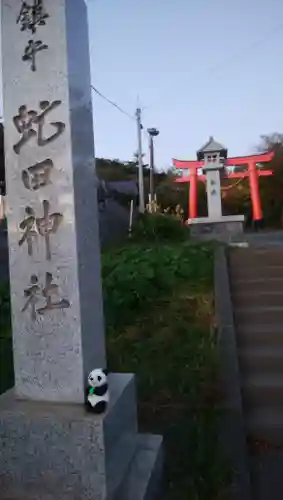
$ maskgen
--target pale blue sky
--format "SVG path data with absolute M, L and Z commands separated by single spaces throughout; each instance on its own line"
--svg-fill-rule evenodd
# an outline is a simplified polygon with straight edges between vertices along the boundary
M 130 113 L 134 113 L 138 96 L 144 108 L 143 119 L 145 127 L 154 126 L 160 128 L 160 135 L 156 141 L 156 162 L 158 167 L 168 167 L 171 163 L 171 158 L 194 159 L 196 150 L 212 135 L 227 147 L 230 155 L 239 155 L 253 152 L 261 134 L 283 131 L 283 0 L 175 0 L 88 0 L 91 54 L 92 83 L 103 93 Z M 129 160 L 136 149 L 136 125 L 93 93 L 94 108 L 96 156 Z M 144 150 L 148 144 L 144 139 Z
M 283 132 L 283 0 L 182 0 L 88 0 L 92 82 L 100 91 L 133 115 L 139 99 L 143 110 L 144 127 L 153 126 L 160 128 L 160 135 L 156 140 L 156 164 L 160 169 L 170 166 L 172 157 L 183 159 L 195 159 L 195 151 L 212 135 L 229 149 L 229 154 L 234 156 L 253 152 L 262 133 Z M 93 93 L 96 156 L 130 160 L 136 148 L 136 124 Z M 147 153 L 147 139 L 143 134 L 143 150 Z

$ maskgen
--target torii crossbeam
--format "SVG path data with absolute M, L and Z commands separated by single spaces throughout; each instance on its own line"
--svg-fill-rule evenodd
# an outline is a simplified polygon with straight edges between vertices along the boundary
M 248 156 L 229 158 L 225 159 L 225 167 L 247 165 L 248 167 L 247 171 L 241 172 L 234 172 L 228 173 L 226 169 L 224 178 L 234 179 L 245 178 L 249 178 L 250 190 L 252 204 L 253 216 L 253 220 L 262 220 L 263 216 L 262 212 L 258 178 L 273 175 L 273 171 L 266 169 L 262 170 L 257 168 L 257 165 L 270 162 L 274 156 L 273 152 L 266 153 Z M 198 169 L 202 169 L 204 165 L 204 160 L 199 161 L 197 160 L 188 161 L 173 159 L 173 165 L 178 169 L 189 170 L 189 176 L 185 176 L 181 178 L 176 179 L 176 183 L 190 183 L 189 198 L 189 218 L 193 219 L 198 217 L 197 211 L 198 197 L 197 182 L 200 181 L 205 182 L 206 178 L 204 175 L 198 175 Z

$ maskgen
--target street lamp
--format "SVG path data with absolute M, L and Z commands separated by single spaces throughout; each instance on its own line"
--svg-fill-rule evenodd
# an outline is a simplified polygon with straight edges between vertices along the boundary
M 148 128 L 147 130 L 149 137 L 149 156 L 150 176 L 150 202 L 152 203 L 154 199 L 154 142 L 153 137 L 155 137 L 159 135 L 159 131 L 155 128 Z

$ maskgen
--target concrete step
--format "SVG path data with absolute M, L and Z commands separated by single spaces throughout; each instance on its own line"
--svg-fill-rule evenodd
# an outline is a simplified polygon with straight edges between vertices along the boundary
M 242 387 L 243 403 L 244 409 L 254 409 L 259 407 L 274 408 L 283 412 L 283 372 L 279 373 L 266 374 L 262 373 L 254 375 L 244 376 L 242 382 Z
M 271 325 L 276 324 L 282 324 L 282 334 L 283 332 L 283 304 L 279 307 L 272 306 L 268 307 L 250 307 L 234 308 L 234 315 L 236 324 L 240 323 L 253 324 L 267 324 Z
M 246 276 L 245 278 L 237 279 L 238 278 L 231 279 L 230 284 L 230 288 L 232 295 L 243 292 L 250 293 L 262 292 L 266 291 L 275 292 L 279 292 L 283 290 L 283 277 L 278 277 L 274 278 L 266 277 L 267 278 L 258 277 L 250 278 Z
M 135 378 L 133 374 L 121 373 L 112 373 L 108 374 L 109 388 L 112 394 L 107 414 L 105 415 L 104 424 L 105 441 L 104 445 L 109 457 L 113 450 L 115 450 L 123 436 L 134 436 L 137 432 L 137 410 L 136 397 Z
M 283 409 L 278 411 L 278 408 L 271 407 L 267 408 L 265 406 L 261 407 L 258 407 L 246 413 L 246 425 L 247 435 L 252 438 L 258 440 L 262 440 L 279 447 L 279 446 L 283 446 Z
M 240 370 L 243 375 L 248 374 L 260 374 L 266 375 L 280 373 L 283 375 L 283 341 L 281 347 L 276 345 L 272 346 L 271 337 L 269 343 L 265 346 L 258 346 L 256 342 L 254 346 L 246 348 L 239 349 L 238 352 Z M 282 337 L 283 339 L 283 332 Z
M 253 307 L 271 307 L 273 306 L 278 307 L 283 306 L 283 286 L 281 291 L 276 291 L 256 290 L 253 292 L 242 290 L 243 291 L 237 290 L 232 296 L 234 308 Z
M 246 348 L 263 347 L 270 346 L 279 348 L 283 348 L 283 326 L 281 323 L 277 324 L 253 323 L 255 324 L 241 323 L 240 322 L 236 324 L 236 341 L 239 349 Z
M 283 265 L 283 249 L 262 249 L 249 248 L 245 249 L 234 249 L 229 251 L 229 261 L 232 266 L 253 267 L 259 265 Z
M 131 463 L 135 456 L 137 446 L 139 437 L 138 435 L 128 434 L 130 435 L 124 435 L 111 451 L 111 453 L 105 457 L 106 459 L 107 491 L 107 500 L 113 500 L 122 483 Z
M 258 500 L 282 500 L 282 482 L 283 460 L 283 454 L 282 450 L 272 449 L 266 450 L 266 449 L 251 456 L 250 464 L 251 466 L 251 471 L 253 479 L 253 486 L 254 498 Z
M 263 264 L 248 266 L 243 266 L 239 265 L 235 266 L 233 265 L 229 267 L 229 272 L 231 279 L 236 281 L 243 280 L 248 281 L 251 279 L 275 278 L 279 278 L 279 277 L 283 278 L 283 263 L 280 265 L 265 265 L 265 263 L 261 263 Z
M 154 435 L 140 435 L 136 453 L 121 487 L 114 497 L 114 500 L 155 500 L 160 486 L 163 461 L 163 452 L 162 437 Z

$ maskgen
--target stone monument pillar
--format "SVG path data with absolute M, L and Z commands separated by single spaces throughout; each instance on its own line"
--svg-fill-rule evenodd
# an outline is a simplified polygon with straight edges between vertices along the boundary
M 220 239 L 225 239 L 235 233 L 241 233 L 243 230 L 244 215 L 239 215 L 223 216 L 222 211 L 221 188 L 221 176 L 224 171 L 225 165 L 225 161 L 227 157 L 227 149 L 210 137 L 206 145 L 197 152 L 197 159 L 204 162 L 203 173 L 206 177 L 206 188 L 208 211 L 208 217 L 189 219 L 188 222 L 191 227 L 191 234 L 197 236 L 201 235 L 210 237 L 211 235 Z
M 161 456 L 161 437 L 142 438 L 137 435 L 134 375 L 111 374 L 109 378 L 111 402 L 107 413 L 99 417 L 86 414 L 84 406 L 86 381 L 89 370 L 106 367 L 101 278 L 96 179 L 95 174 L 87 19 L 85 0 L 5 0 L 2 4 L 2 44 L 7 204 L 15 388 L 0 397 L 0 487 L 2 500 L 36 500 L 118 499 L 122 493 L 125 498 L 135 481 L 140 460 L 144 453 L 151 452 L 146 479 L 141 486 L 146 492 Z
M 204 162 L 203 173 L 206 174 L 206 187 L 208 210 L 208 217 L 212 219 L 217 219 L 222 217 L 221 189 L 220 178 L 220 174 L 224 167 L 223 161 L 220 157 L 219 152 L 211 156 L 207 154 L 204 157 Z
M 19 395 L 39 400 L 50 401 L 83 402 L 86 376 L 92 367 L 105 367 L 104 329 L 100 277 L 100 255 L 95 177 L 92 111 L 88 45 L 85 7 L 83 1 L 51 1 L 39 2 L 34 15 L 27 5 L 34 2 L 4 1 L 2 16 L 3 83 L 8 224 L 15 376 L 15 389 Z

